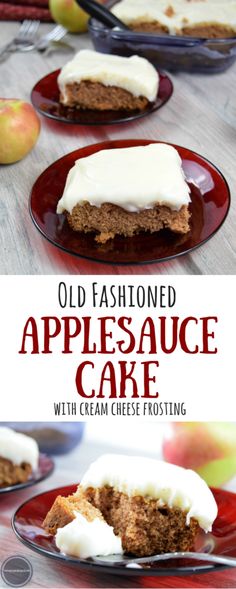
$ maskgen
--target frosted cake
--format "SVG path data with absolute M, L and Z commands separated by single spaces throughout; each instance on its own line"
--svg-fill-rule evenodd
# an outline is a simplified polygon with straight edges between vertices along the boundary
M 209 488 L 197 473 L 155 459 L 117 455 L 103 455 L 91 465 L 83 477 L 76 493 L 66 498 L 58 496 L 46 517 L 43 526 L 48 533 L 54 534 L 57 547 L 64 553 L 80 557 L 84 557 L 124 552 L 128 554 L 143 556 L 161 553 L 193 550 L 196 534 L 201 530 L 209 532 L 217 515 L 217 505 Z M 99 545 L 99 533 L 102 539 Z
M 132 29 L 143 32 L 161 33 L 175 35 L 179 35 L 209 38 L 218 38 L 232 37 L 236 35 L 236 0 L 132 0 L 122 0 L 113 6 L 112 11 L 115 15 Z
M 39 452 L 37 443 L 31 438 L 21 433 L 18 433 L 11 429 L 6 427 L 0 427 L 0 487 L 4 487 L 21 483 L 27 481 L 31 474 L 38 466 Z
M 60 102 L 65 106 L 83 109 L 98 110 L 102 111 L 107 110 L 122 110 L 133 111 L 138 110 L 142 111 L 149 103 L 155 101 L 158 92 L 159 82 L 159 75 L 153 66 L 145 59 L 137 56 L 127 57 L 122 57 L 114 55 L 108 55 L 89 50 L 81 50 L 76 54 L 74 58 L 63 67 L 58 77 L 58 84 L 60 92 Z
M 169 145 L 160 143 L 143 146 L 102 150 L 90 156 L 77 160 L 68 174 L 63 194 L 57 206 L 57 213 L 66 212 L 69 224 L 74 231 L 86 232 L 95 232 L 97 241 L 103 243 L 117 235 L 129 237 L 142 231 L 155 232 L 165 228 L 177 233 L 184 234 L 189 231 L 189 218 L 190 190 L 184 176 L 181 159 L 176 149 Z

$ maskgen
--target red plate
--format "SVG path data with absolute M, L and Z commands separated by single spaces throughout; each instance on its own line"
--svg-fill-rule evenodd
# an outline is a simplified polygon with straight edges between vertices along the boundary
M 154 112 L 163 106 L 169 99 L 173 92 L 173 85 L 169 77 L 165 74 L 159 72 L 160 79 L 157 99 L 153 103 L 149 103 L 143 111 L 134 111 L 132 112 L 124 110 L 120 111 L 109 111 L 79 110 L 75 108 L 64 107 L 59 101 L 59 91 L 57 81 L 60 70 L 52 72 L 37 82 L 32 91 L 31 98 L 32 103 L 37 110 L 43 115 L 56 120 L 60 122 L 83 125 L 100 125 L 115 124 L 132 121 L 145 116 Z
M 58 201 L 62 195 L 67 175 L 76 160 L 90 155 L 102 149 L 118 148 L 151 144 L 153 140 L 123 140 L 111 141 L 90 145 L 72 152 L 58 160 L 45 170 L 36 181 L 33 187 L 30 199 L 30 210 L 33 221 L 38 229 L 48 241 L 68 253 L 99 262 L 115 264 L 139 264 L 165 261 L 190 252 L 201 245 L 216 233 L 226 218 L 230 204 L 230 193 L 226 180 L 216 167 L 200 155 L 188 149 L 174 145 L 181 157 L 185 174 L 191 189 L 191 231 L 185 235 L 178 235 L 166 230 L 151 234 L 147 233 L 142 233 L 130 238 L 126 238 L 118 236 L 102 245 L 95 242 L 93 234 L 85 234 L 72 231 L 67 222 L 65 215 L 57 215 L 56 210 Z
M 48 456 L 44 454 L 40 454 L 39 458 L 39 462 L 37 470 L 33 471 L 29 478 L 26 482 L 18 484 L 0 488 L 0 494 L 3 494 L 17 491 L 22 489 L 36 484 L 45 479 L 53 473 L 54 467 L 54 463 L 52 459 Z
M 43 521 L 58 494 L 66 496 L 75 492 L 77 485 L 71 485 L 42 493 L 25 502 L 15 513 L 12 524 L 15 532 L 19 539 L 29 548 L 46 556 L 63 561 L 76 564 L 95 572 L 104 572 L 116 574 L 151 576 L 176 575 L 215 571 L 227 567 L 217 564 L 186 560 L 175 560 L 152 564 L 149 568 L 130 568 L 112 563 L 105 565 L 98 562 L 94 562 L 90 559 L 79 559 L 75 557 L 70 557 L 60 553 L 55 544 L 54 537 L 46 534 L 42 527 Z M 218 516 L 214 524 L 212 533 L 200 533 L 196 540 L 195 551 L 210 553 L 227 556 L 236 557 L 236 494 L 218 489 L 212 489 L 218 506 Z

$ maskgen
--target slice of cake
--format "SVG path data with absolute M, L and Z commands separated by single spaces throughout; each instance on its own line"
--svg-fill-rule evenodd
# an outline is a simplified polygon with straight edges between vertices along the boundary
M 110 550 L 106 545 L 104 553 L 97 543 L 91 555 L 87 548 L 86 555 L 91 556 L 120 552 L 121 548 L 125 553 L 140 556 L 146 556 L 160 553 L 192 550 L 197 533 L 202 529 L 206 532 L 210 531 L 217 514 L 217 506 L 213 496 L 206 483 L 195 472 L 157 460 L 148 458 L 117 455 L 104 455 L 92 464 L 84 476 L 76 493 L 68 498 L 57 498 L 44 521 L 44 528 L 50 533 L 55 533 L 57 546 L 65 552 L 79 556 L 84 552 L 83 542 L 77 541 L 83 533 L 81 525 L 86 527 L 86 535 L 90 529 L 92 543 L 94 528 L 82 520 L 80 516 L 88 522 L 100 520 L 112 528 L 113 535 L 121 540 L 121 545 L 114 545 L 111 540 Z M 76 544 L 70 544 L 70 536 Z M 66 539 L 65 543 L 61 544 L 61 539 Z
M 22 483 L 28 480 L 33 470 L 37 468 L 38 464 L 39 454 L 38 446 L 35 440 L 21 433 L 18 433 L 11 429 L 6 427 L 0 427 L 0 487 L 4 487 Z
M 141 32 L 190 36 L 209 38 L 222 38 L 235 36 L 236 32 L 236 0 L 230 0 L 139 0 L 122 0 L 113 6 L 112 12 L 133 30 Z
M 143 146 L 102 150 L 90 156 L 77 160 L 67 176 L 64 192 L 57 206 L 57 213 L 66 212 L 69 224 L 74 231 L 86 232 L 95 232 L 97 241 L 103 243 L 117 235 L 129 237 L 142 231 L 148 231 L 152 233 L 166 228 L 178 233 L 186 234 L 189 230 L 189 217 L 190 189 L 185 179 L 180 156 L 175 148 L 166 144 L 154 143 L 149 145 Z
M 127 57 L 122 57 L 114 55 L 108 55 L 89 50 L 81 50 L 76 54 L 74 58 L 63 67 L 58 77 L 58 84 L 60 91 L 60 101 L 63 105 L 80 109 L 86 109 L 103 111 L 112 110 L 141 111 L 146 108 L 149 102 L 155 101 L 158 92 L 159 82 L 159 76 L 155 68 L 145 59 L 137 56 Z

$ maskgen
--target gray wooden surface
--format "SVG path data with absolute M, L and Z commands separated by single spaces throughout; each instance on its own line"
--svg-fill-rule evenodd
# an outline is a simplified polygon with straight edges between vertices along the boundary
M 174 94 L 168 104 L 151 116 L 131 124 L 97 128 L 74 127 L 59 125 L 42 118 L 41 134 L 35 149 L 22 161 L 12 166 L 0 166 L 0 249 L 1 253 L 0 270 L 1 274 L 128 274 L 236 274 L 236 233 L 235 229 L 236 197 L 235 193 L 236 173 L 235 157 L 236 133 L 236 65 L 225 73 L 214 76 L 181 74 L 171 76 L 174 83 Z M 232 203 L 229 216 L 221 230 L 209 242 L 192 254 L 179 259 L 159 265 L 119 267 L 104 265 L 78 259 L 59 251 L 42 238 L 33 225 L 28 212 L 29 193 L 33 183 L 45 168 L 59 157 L 75 149 L 91 143 L 105 140 L 109 138 L 143 138 L 160 139 L 183 145 L 199 152 L 218 166 L 226 177 L 232 191 Z M 12 55 L 6 62 L 0 64 L 0 95 L 4 97 L 18 97 L 29 101 L 31 89 L 38 79 L 64 64 L 73 55 L 57 53 L 47 57 L 34 53 Z M 0 45 L 9 40 L 17 30 L 17 23 L 0 23 Z M 88 35 L 78 36 L 68 36 L 70 42 L 78 49 L 91 45 Z M 41 31 L 44 32 L 53 25 L 41 25 Z

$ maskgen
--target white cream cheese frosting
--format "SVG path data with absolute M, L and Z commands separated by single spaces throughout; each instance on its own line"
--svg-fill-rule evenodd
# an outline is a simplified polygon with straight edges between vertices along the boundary
M 0 427 L 0 457 L 11 461 L 14 465 L 19 465 L 25 462 L 31 465 L 34 471 L 38 466 L 39 452 L 38 445 L 34 439 L 21 433 L 16 432 L 10 428 L 4 427 Z
M 134 496 L 138 495 L 155 499 L 160 501 L 159 506 L 167 505 L 169 507 L 178 507 L 186 513 L 186 525 L 190 524 L 190 518 L 195 518 L 198 522 L 201 528 L 206 532 L 210 531 L 213 523 L 217 515 L 217 506 L 212 493 L 203 479 L 194 471 L 185 469 L 175 465 L 149 458 L 131 456 L 115 455 L 103 455 L 91 465 L 83 477 L 81 483 L 81 487 L 85 489 L 91 487 L 96 488 L 100 488 L 107 485 L 112 487 L 116 490 L 130 496 Z
M 157 95 L 159 84 L 159 76 L 153 65 L 147 60 L 138 56 L 124 57 L 99 53 L 95 51 L 86 49 L 78 52 L 73 59 L 66 64 L 62 69 L 58 77 L 58 83 L 64 105 L 66 102 L 66 85 L 87 80 L 101 83 L 106 86 L 115 86 L 126 90 L 136 97 L 141 96 L 146 97 L 151 103 L 155 100 Z
M 171 21 L 167 14 L 165 14 L 168 6 L 172 3 L 165 0 L 122 0 L 114 5 L 111 10 L 117 17 L 128 25 L 135 21 L 140 22 L 149 22 L 156 21 L 168 27 Z
M 56 546 L 65 554 L 82 558 L 86 558 L 96 556 L 104 556 L 112 554 L 123 554 L 121 539 L 114 534 L 113 527 L 109 526 L 104 520 L 97 518 L 89 522 L 85 517 L 78 513 L 75 513 L 76 517 L 74 520 L 62 528 L 58 528 L 55 539 Z
M 57 212 L 61 213 L 65 210 L 71 213 L 74 207 L 87 201 L 92 205 L 99 207 L 104 203 L 112 203 L 132 212 L 153 208 L 157 204 L 167 206 L 178 211 L 184 205 L 188 205 L 190 201 L 190 190 L 184 176 L 181 159 L 176 149 L 170 145 L 153 143 L 146 146 L 101 150 L 94 154 L 76 161 L 74 166 L 68 174 L 63 194 L 57 206 Z
M 236 30 L 236 0 L 146 0 L 122 0 L 113 6 L 112 11 L 117 17 L 128 25 L 135 21 L 138 22 L 150 22 L 155 21 L 168 28 L 169 32 L 173 34 L 179 31 L 185 26 L 207 25 L 212 24 L 228 26 Z

